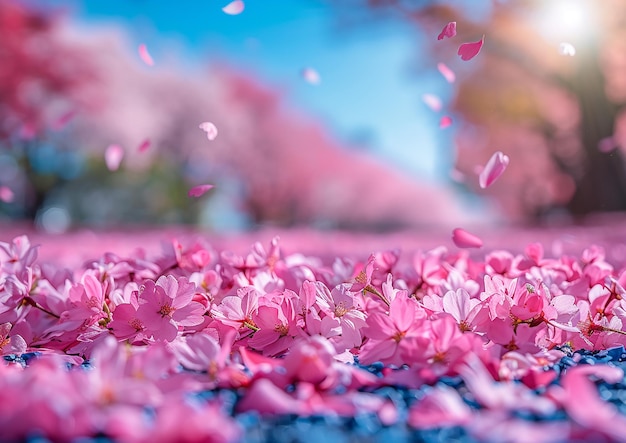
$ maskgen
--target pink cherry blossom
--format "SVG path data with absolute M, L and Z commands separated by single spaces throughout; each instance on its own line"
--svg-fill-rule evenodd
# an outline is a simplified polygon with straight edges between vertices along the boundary
M 480 174 L 479 177 L 479 186 L 484 189 L 492 185 L 503 173 L 506 169 L 509 163 L 509 157 L 498 150 L 491 157 Z
M 462 60 L 466 61 L 470 60 L 476 56 L 480 51 L 484 43 L 484 35 L 479 41 L 466 43 L 461 44 L 458 50 L 458 54 Z
M 450 38 L 455 36 L 457 32 L 456 29 L 456 22 L 454 21 L 446 24 L 439 35 L 438 34 L 437 40 L 442 40 L 445 38 Z
M 140 289 L 138 301 L 137 317 L 145 327 L 145 334 L 152 334 L 155 339 L 159 340 L 172 341 L 178 335 L 179 327 L 199 325 L 202 321 L 205 309 L 199 302 L 192 301 L 195 290 L 195 285 L 188 282 L 185 277 L 177 279 L 170 275 L 160 277 L 156 283 L 151 280 L 147 280 Z

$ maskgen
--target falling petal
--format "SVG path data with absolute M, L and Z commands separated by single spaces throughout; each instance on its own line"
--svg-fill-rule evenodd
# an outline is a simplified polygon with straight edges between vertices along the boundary
M 454 83 L 456 78 L 455 73 L 443 63 L 438 63 L 437 67 L 439 71 L 449 84 L 450 83 Z
M 229 15 L 237 15 L 243 12 L 245 5 L 243 1 L 241 0 L 235 0 L 230 3 L 222 8 L 223 12 Z
M 123 149 L 120 145 L 113 144 L 108 146 L 105 152 L 105 161 L 107 168 L 111 171 L 116 171 L 119 167 L 121 163 L 124 153 Z
M 0 186 L 0 201 L 2 201 L 6 203 L 11 203 L 14 199 L 14 194 L 12 190 L 9 187 L 5 186 Z
M 316 85 L 320 83 L 321 79 L 319 73 L 314 69 L 309 67 L 302 69 L 301 74 L 304 80 L 311 84 Z
M 146 139 L 139 145 L 138 150 L 138 152 L 144 152 L 150 148 L 151 143 L 150 139 Z
M 444 116 L 440 119 L 439 126 L 442 129 L 444 129 L 448 127 L 452 124 L 452 118 L 448 116 Z
M 207 184 L 202 184 L 204 185 L 199 185 L 192 188 L 188 191 L 188 196 L 191 197 L 199 197 L 214 187 L 213 185 Z
M 460 228 L 453 229 L 452 239 L 455 245 L 460 248 L 478 248 L 482 247 L 483 243 L 480 238 Z
M 138 49 L 139 55 L 141 59 L 145 64 L 149 66 L 153 66 L 154 62 L 152 58 L 147 49 L 146 45 L 142 43 L 143 44 L 140 44 Z
M 509 163 L 509 157 L 498 150 L 492 156 L 479 175 L 479 186 L 484 189 L 492 184 L 502 175 Z
M 561 55 L 568 56 L 573 56 L 576 54 L 576 50 L 574 46 L 571 44 L 566 42 L 562 42 L 559 46 L 559 52 Z
M 218 133 L 218 131 L 216 127 L 213 123 L 209 122 L 204 122 L 199 125 L 199 128 L 205 131 L 209 140 L 212 141 L 217 137 Z
M 54 130 L 60 130 L 64 128 L 75 116 L 78 112 L 76 110 L 72 110 L 67 112 L 62 115 L 54 122 L 52 126 Z
M 450 38 L 455 36 L 456 34 L 456 22 L 448 22 L 450 23 L 446 24 L 440 34 L 439 34 L 437 40 L 441 40 L 445 38 Z
M 484 34 L 480 41 L 465 43 L 461 44 L 458 50 L 458 54 L 462 60 L 467 61 L 475 57 L 480 51 L 484 43 Z
M 432 110 L 436 112 L 439 112 L 442 108 L 442 103 L 440 99 L 440 98 L 435 95 L 431 94 L 424 94 L 422 97 L 423 102 Z

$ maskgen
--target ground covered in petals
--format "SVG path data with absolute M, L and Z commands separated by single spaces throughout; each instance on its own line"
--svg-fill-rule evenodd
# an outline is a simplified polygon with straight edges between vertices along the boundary
M 151 249 L 143 235 L 93 236 L 88 248 L 80 236 L 43 237 L 16 235 L 0 243 L 0 346 L 5 364 L 0 365 L 0 434 L 3 441 L 285 441 L 534 441 L 626 441 L 626 350 L 626 305 L 624 245 L 611 239 L 610 231 L 599 229 L 594 242 L 583 245 L 568 236 L 537 242 L 494 247 L 494 236 L 481 235 L 486 247 L 476 250 L 458 249 L 449 239 L 434 245 L 405 238 L 407 248 L 360 250 L 373 244 L 326 233 L 333 241 L 320 245 L 319 238 L 300 234 L 300 251 L 288 234 L 259 242 L 215 240 L 201 234 L 163 235 L 159 251 Z M 72 250 L 94 254 L 78 264 L 68 259 Z

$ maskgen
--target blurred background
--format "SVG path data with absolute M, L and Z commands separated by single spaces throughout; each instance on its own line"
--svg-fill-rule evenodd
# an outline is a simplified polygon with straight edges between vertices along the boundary
M 574 221 L 593 214 L 626 211 L 626 113 L 626 2 L 615 0 L 440 0 L 247 0 L 241 14 L 223 12 L 228 0 L 181 1 L 127 0 L 121 3 L 102 0 L 0 0 L 0 221 L 31 222 L 44 231 L 58 234 L 79 226 L 106 228 L 133 225 L 192 225 L 219 231 L 245 230 L 268 226 L 368 230 L 495 223 L 553 224 Z M 486 189 L 479 188 L 477 174 L 496 150 L 510 156 L 510 165 L 497 182 Z M 484 34 L 486 43 L 476 58 L 464 62 L 455 54 L 461 43 L 479 40 Z M 107 167 L 105 152 L 113 144 L 124 152 L 119 169 Z M 456 20 L 458 34 L 450 39 L 436 40 L 447 22 Z M 215 187 L 197 199 L 186 195 L 190 187 L 212 183 Z M 213 141 L 198 126 L 205 121 L 214 123 L 219 133 Z M 138 46 L 145 45 L 155 63 L 152 67 L 140 57 Z M 457 77 L 451 83 L 437 67 L 443 62 Z M 440 125 L 442 117 L 452 117 L 451 126 Z

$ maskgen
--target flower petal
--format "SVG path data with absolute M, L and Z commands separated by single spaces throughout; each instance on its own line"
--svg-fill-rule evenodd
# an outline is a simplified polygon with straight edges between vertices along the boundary
M 199 185 L 192 188 L 188 191 L 188 196 L 191 197 L 199 197 L 214 187 L 214 185 L 208 184 L 202 184 L 204 185 Z
M 442 104 L 441 99 L 437 96 L 433 94 L 428 94 L 428 93 L 422 95 L 422 99 L 425 104 L 432 110 L 435 112 L 439 112 L 442 108 Z
M 242 13 L 245 7 L 244 1 L 240 0 L 235 0 L 230 3 L 222 8 L 223 12 L 229 15 L 237 15 Z
M 484 43 L 484 34 L 480 41 L 465 43 L 459 46 L 458 53 L 462 60 L 467 61 L 475 57 L 480 51 Z
M 439 71 L 449 84 L 450 83 L 454 83 L 456 78 L 455 74 L 446 64 L 442 63 L 437 63 L 437 67 Z
M 309 83 L 315 85 L 320 84 L 321 80 L 319 73 L 314 69 L 309 67 L 305 68 L 301 71 L 302 78 Z
M 105 161 L 107 168 L 111 171 L 116 171 L 119 167 L 124 155 L 124 151 L 122 147 L 113 143 L 112 145 L 108 146 L 105 152 Z
M 149 66 L 153 66 L 154 62 L 152 58 L 147 49 L 146 45 L 142 43 L 142 44 L 139 45 L 138 50 L 139 55 L 141 59 L 145 64 Z
M 204 122 L 199 125 L 200 129 L 204 130 L 207 134 L 207 138 L 211 141 L 212 141 L 217 137 L 218 133 L 218 131 L 216 127 L 213 123 L 209 122 Z
M 450 38 L 455 36 L 457 32 L 456 31 L 456 22 L 450 22 L 446 24 L 437 38 L 438 40 L 442 40 L 445 38 Z
M 486 165 L 480 173 L 479 178 L 479 186 L 484 189 L 492 184 L 502 175 L 509 163 L 509 157 L 498 150 L 492 156 Z
M 559 46 L 559 52 L 561 55 L 568 56 L 573 56 L 576 54 L 576 50 L 574 46 L 571 44 L 566 42 L 562 42 Z
M 439 126 L 442 129 L 444 129 L 448 127 L 452 124 L 452 118 L 448 116 L 444 116 L 440 119 Z
M 145 152 L 150 147 L 151 143 L 150 139 L 146 139 L 139 145 L 138 150 L 138 152 Z
M 455 245 L 460 248 L 480 248 L 483 244 L 482 240 L 478 237 L 460 228 L 453 229 L 452 239 Z
M 76 110 L 70 110 L 62 115 L 54 122 L 52 126 L 54 130 L 58 131 L 62 129 L 76 116 L 77 112 Z

